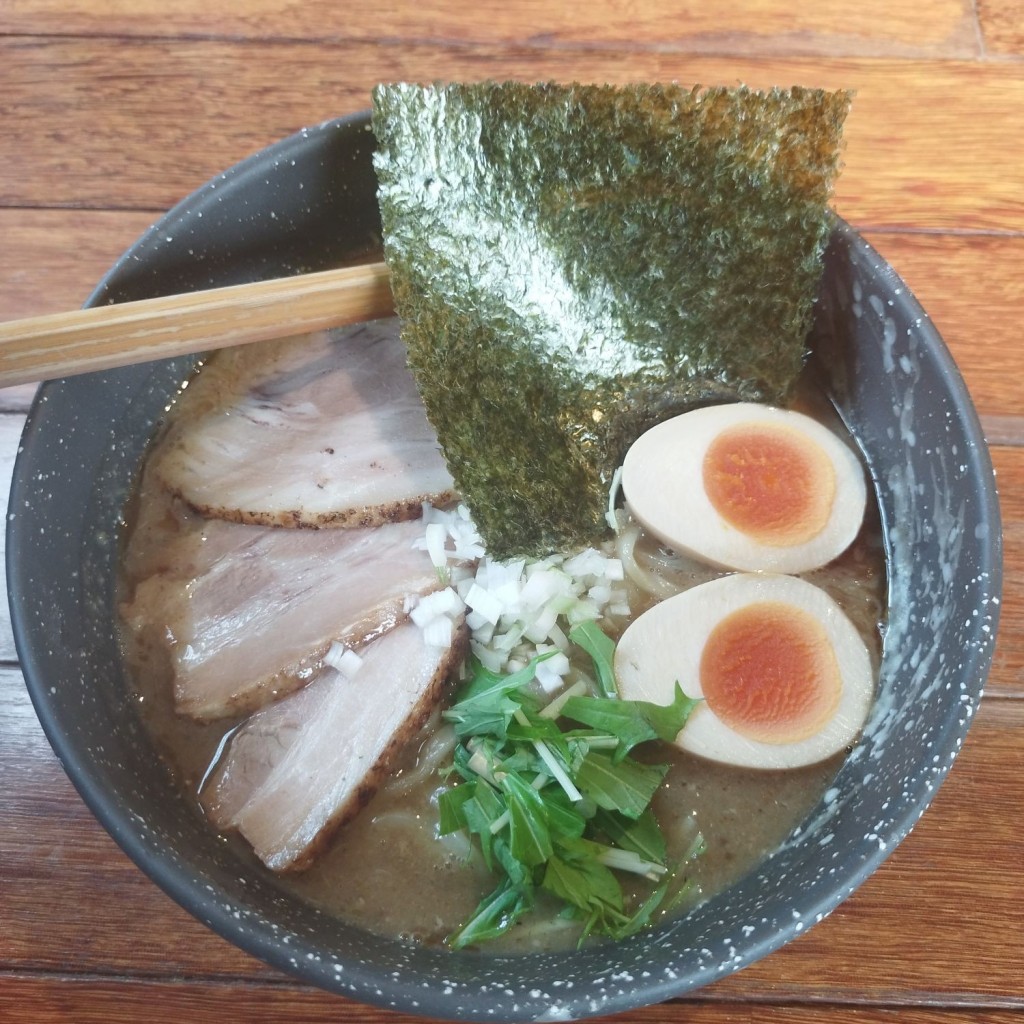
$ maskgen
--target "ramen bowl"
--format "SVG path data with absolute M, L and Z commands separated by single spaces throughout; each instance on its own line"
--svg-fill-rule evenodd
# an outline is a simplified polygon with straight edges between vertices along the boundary
M 713 982 L 770 953 L 825 917 L 882 863 L 924 812 L 964 741 L 991 660 L 1000 588 L 1001 536 L 992 469 L 975 412 L 957 368 L 925 313 L 886 261 L 837 217 L 826 255 L 812 338 L 813 357 L 867 464 L 880 509 L 890 578 L 878 695 L 865 730 L 809 817 L 754 871 L 683 917 L 627 939 L 563 952 L 497 955 L 432 948 L 369 934 L 305 903 L 223 843 L 174 783 L 131 699 L 116 636 L 115 582 L 123 516 L 148 442 L 194 359 L 177 359 L 46 383 L 30 412 L 14 474 L 7 551 L 13 626 L 26 682 L 46 734 L 83 799 L 119 844 L 151 879 L 213 930 L 275 967 L 350 998 L 438 1018 L 488 1020 L 571 1019 L 655 1003 Z M 285 140 L 232 168 L 177 206 L 138 241 L 102 281 L 89 303 L 111 303 L 326 268 L 380 254 L 380 231 L 368 117 L 330 121 Z

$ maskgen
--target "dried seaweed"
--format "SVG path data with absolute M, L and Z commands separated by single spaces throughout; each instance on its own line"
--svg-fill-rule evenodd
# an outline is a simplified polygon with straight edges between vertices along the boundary
M 608 481 L 629 442 L 648 425 L 695 403 L 733 398 L 779 401 L 801 368 L 829 222 L 827 211 L 850 94 L 798 88 L 758 93 L 747 88 L 486 84 L 425 87 L 402 84 L 379 86 L 374 93 L 375 156 L 386 253 L 413 372 L 453 474 L 492 553 L 499 557 L 591 543 L 603 534 Z

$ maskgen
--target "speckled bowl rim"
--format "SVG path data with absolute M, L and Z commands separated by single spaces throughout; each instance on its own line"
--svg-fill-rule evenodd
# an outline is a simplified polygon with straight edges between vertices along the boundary
M 951 356 L 923 310 L 885 261 L 846 224 L 837 219 L 832 248 L 873 267 L 885 297 L 876 334 L 889 341 L 882 313 L 894 311 L 917 325 L 915 357 L 925 358 L 943 390 L 943 415 L 956 424 L 969 444 L 962 472 L 969 485 L 975 559 L 985 583 L 968 584 L 968 604 L 984 608 L 985 634 L 972 630 L 960 670 L 958 699 L 928 734 L 937 754 L 898 801 L 898 811 L 879 821 L 871 834 L 843 835 L 842 798 L 827 800 L 761 869 L 684 919 L 628 941 L 574 953 L 495 957 L 417 949 L 365 936 L 371 960 L 332 953 L 309 932 L 270 927 L 239 912 L 238 894 L 195 875 L 182 859 L 154 845 L 133 813 L 95 777 L 91 755 L 70 721 L 62 720 L 46 676 L 39 640 L 25 610 L 40 583 L 19 553 L 30 524 L 18 511 L 34 499 L 33 472 L 52 407 L 61 397 L 61 381 L 44 384 L 30 411 L 14 473 L 8 529 L 7 564 L 13 628 L 27 687 L 46 735 L 86 804 L 126 853 L 171 897 L 218 933 L 266 962 L 312 983 L 363 1001 L 436 1018 L 493 1020 L 568 1019 L 611 1013 L 663 1001 L 715 980 L 774 951 L 828 914 L 875 870 L 913 826 L 936 792 L 965 736 L 991 661 L 1001 577 L 1001 533 L 991 465 L 976 413 Z M 162 235 L 188 221 L 218 183 L 240 183 L 300 154 L 312 133 L 367 131 L 367 114 L 333 120 L 286 138 L 237 165 L 172 208 L 113 266 L 89 301 L 100 303 L 139 257 L 159 247 Z M 827 834 L 833 844 L 849 843 L 842 859 L 795 889 L 771 920 L 757 912 L 767 906 L 760 890 L 798 873 L 812 837 L 820 846 Z M 848 316 L 855 295 L 831 303 L 838 316 Z M 883 502 L 883 515 L 895 526 L 900 502 Z M 871 465 L 877 487 L 885 489 L 885 466 Z M 892 358 L 909 359 L 895 338 Z M 396 970 L 381 967 L 393 953 Z

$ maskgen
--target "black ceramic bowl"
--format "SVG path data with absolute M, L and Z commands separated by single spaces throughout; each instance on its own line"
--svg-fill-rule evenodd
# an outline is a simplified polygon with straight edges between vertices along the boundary
M 863 449 L 876 485 L 888 547 L 890 603 L 878 699 L 863 736 L 811 817 L 757 871 L 680 921 L 622 942 L 564 954 L 495 957 L 422 948 L 368 935 L 319 912 L 282 891 L 270 874 L 245 870 L 174 788 L 128 697 L 115 639 L 113 593 L 121 515 L 148 438 L 192 361 L 184 359 L 47 383 L 30 413 L 14 475 L 7 551 L 13 625 L 25 677 L 43 727 L 84 800 L 127 853 L 168 893 L 217 932 L 286 972 L 357 999 L 436 1017 L 475 1019 L 563 1019 L 621 1010 L 666 999 L 722 977 L 765 955 L 820 920 L 876 869 L 919 818 L 959 750 L 982 689 L 993 647 L 1001 569 L 1000 525 L 989 456 L 964 384 L 928 317 L 885 261 L 839 220 L 826 259 L 813 343 L 844 417 Z M 367 117 L 326 122 L 271 147 L 214 180 L 169 213 L 121 259 L 90 300 L 95 305 L 334 266 L 379 249 L 379 228 Z

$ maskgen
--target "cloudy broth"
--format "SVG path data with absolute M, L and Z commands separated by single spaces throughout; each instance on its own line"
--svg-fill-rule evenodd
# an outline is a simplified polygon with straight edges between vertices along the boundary
M 444 780 L 435 768 L 441 717 L 437 713 L 393 763 L 389 780 L 356 818 L 341 829 L 310 869 L 278 876 L 280 885 L 348 922 L 378 933 L 437 945 L 463 921 L 495 883 L 462 836 L 438 837 L 435 797 Z M 667 837 L 670 862 L 683 856 L 700 832 L 707 851 L 692 864 L 690 906 L 721 890 L 755 867 L 807 816 L 827 788 L 844 755 L 799 770 L 761 771 L 711 763 L 664 744 L 648 744 L 639 757 L 671 766 L 653 807 Z M 140 712 L 179 785 L 193 798 L 201 815 L 198 792 L 240 718 L 201 723 L 176 713 L 173 702 L 172 672 L 164 638 L 154 629 L 122 630 L 124 656 Z M 886 583 L 881 529 L 871 500 L 859 538 L 837 561 L 803 576 L 829 592 L 845 610 L 866 641 L 877 672 Z M 160 568 L 171 538 L 201 527 L 203 521 L 143 473 L 131 507 L 122 563 L 121 597 L 129 598 L 137 584 Z M 566 948 L 576 944 L 576 926 L 551 916 L 533 915 L 490 949 L 516 950 Z M 722 574 L 662 550 L 650 538 L 640 537 L 636 558 L 652 573 L 681 590 Z M 794 405 L 843 433 L 835 414 L 812 385 L 803 382 Z M 242 839 L 230 837 L 240 859 L 250 863 L 253 871 L 266 871 Z M 629 601 L 634 617 L 655 599 L 632 584 Z M 608 631 L 619 633 L 627 623 L 618 621 Z M 431 770 L 423 769 L 422 758 L 429 757 Z

